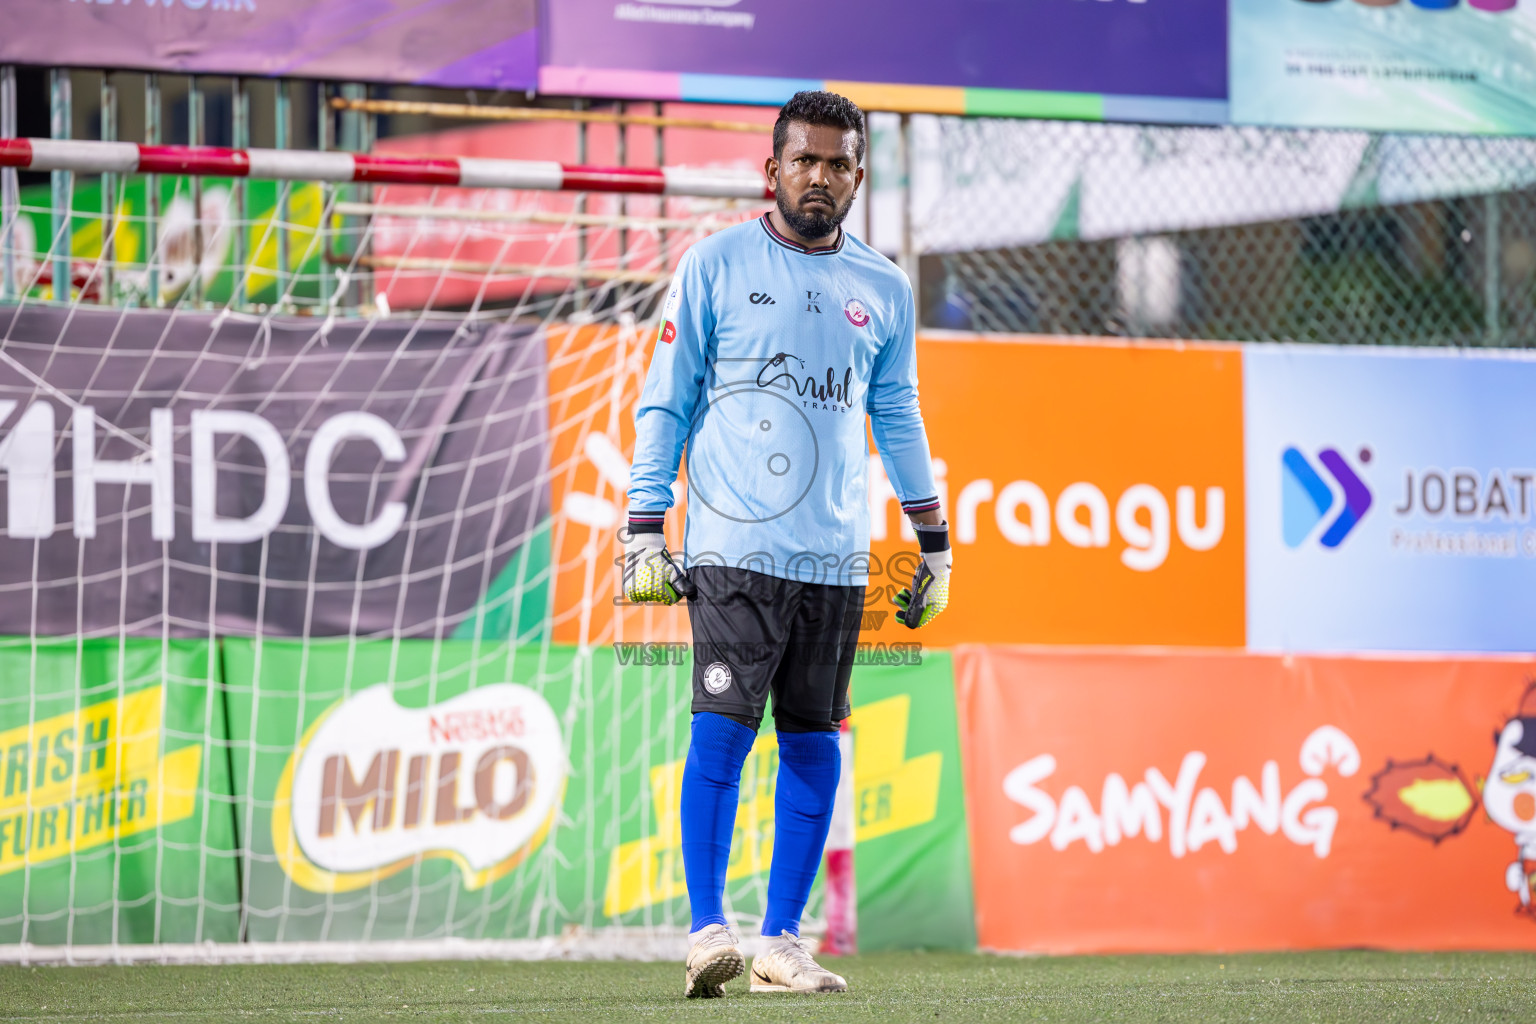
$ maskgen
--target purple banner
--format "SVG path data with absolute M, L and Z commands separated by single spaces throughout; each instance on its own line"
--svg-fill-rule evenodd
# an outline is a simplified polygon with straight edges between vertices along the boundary
M 541 27 L 546 43 L 545 64 L 551 67 L 660 74 L 746 76 L 771 79 L 902 84 L 980 89 L 1031 90 L 1216 100 L 1227 97 L 1227 0 L 947 0 L 849 0 L 831 5 L 821 0 L 544 0 Z
M 0 63 L 142 69 L 174 72 L 296 77 L 517 90 L 533 88 L 537 81 L 538 48 L 535 0 L 178 0 L 145 1 L 5 0 L 0 5 Z
M 435 637 L 479 634 L 486 619 L 506 619 L 495 599 L 547 564 L 536 539 L 547 516 L 545 342 L 537 328 L 456 320 L 384 321 L 218 317 L 210 313 L 0 306 L 0 469 L 0 635 L 210 635 Z

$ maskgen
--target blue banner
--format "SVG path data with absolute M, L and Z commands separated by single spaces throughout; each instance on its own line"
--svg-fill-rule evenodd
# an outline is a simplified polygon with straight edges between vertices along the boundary
M 1353 0 L 1231 0 L 1231 118 L 1234 123 L 1425 132 L 1528 134 L 1536 129 L 1536 9 L 1507 0 Z
M 1368 351 L 1278 346 L 1245 350 L 1245 453 L 1249 518 L 1247 585 L 1248 645 L 1259 651 L 1529 651 L 1536 648 L 1536 402 L 1536 358 L 1506 353 Z

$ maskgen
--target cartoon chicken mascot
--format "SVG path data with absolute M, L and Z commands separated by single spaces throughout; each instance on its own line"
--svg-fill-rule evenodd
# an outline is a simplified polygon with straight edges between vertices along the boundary
M 1527 686 L 1516 715 L 1507 722 L 1496 738 L 1496 752 L 1482 791 L 1482 799 L 1486 812 L 1493 822 L 1513 834 L 1518 853 L 1506 871 L 1506 886 L 1519 897 L 1522 912 L 1536 916 L 1536 908 L 1532 907 L 1531 879 L 1536 869 L 1536 681 Z

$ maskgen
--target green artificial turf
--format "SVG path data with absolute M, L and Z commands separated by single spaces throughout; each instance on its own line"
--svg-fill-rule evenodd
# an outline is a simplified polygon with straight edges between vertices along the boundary
M 1521 954 L 1396 954 L 1353 952 L 1260 955 L 1015 958 L 958 954 L 884 954 L 825 961 L 850 980 L 850 993 L 840 996 L 749 995 L 743 979 L 732 983 L 725 1000 L 683 1001 L 681 966 L 669 963 L 551 962 L 180 967 L 0 968 L 0 1020 L 248 1021 L 255 1020 L 527 1020 L 930 1021 L 937 1020 L 1403 1022 L 1531 1021 L 1536 1015 L 1536 956 Z

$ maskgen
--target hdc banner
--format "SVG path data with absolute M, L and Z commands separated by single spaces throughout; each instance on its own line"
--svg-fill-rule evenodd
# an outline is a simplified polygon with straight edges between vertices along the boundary
M 956 652 L 958 700 L 967 776 L 980 945 L 991 949 L 1058 953 L 1366 947 L 1405 949 L 1536 949 L 1536 905 L 1530 897 L 1536 858 L 1536 696 L 1531 659 L 1449 661 L 1264 657 L 1255 655 L 1049 652 L 1040 649 L 965 647 Z
M 544 344 L 535 330 L 522 326 L 253 317 L 174 312 L 28 306 L 0 308 L 0 427 L 5 519 L 0 544 L 0 634 L 271 635 L 433 636 L 538 632 L 544 605 L 518 587 L 541 572 L 545 559 L 536 542 L 548 506 L 541 471 L 545 441 Z

